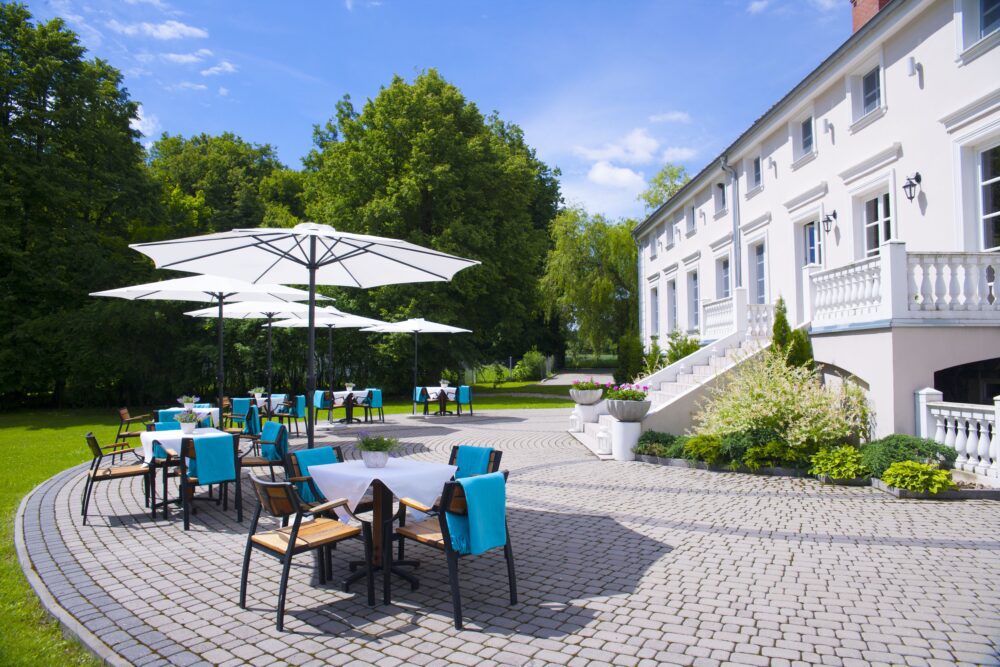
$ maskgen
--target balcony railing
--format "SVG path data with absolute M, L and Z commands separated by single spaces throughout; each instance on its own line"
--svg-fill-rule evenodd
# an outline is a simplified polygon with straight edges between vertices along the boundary
M 1000 479 L 1000 396 L 994 398 L 994 405 L 984 405 L 942 402 L 942 393 L 930 387 L 915 392 L 916 408 L 916 431 L 919 436 L 932 439 L 957 451 L 955 467 L 961 470 Z

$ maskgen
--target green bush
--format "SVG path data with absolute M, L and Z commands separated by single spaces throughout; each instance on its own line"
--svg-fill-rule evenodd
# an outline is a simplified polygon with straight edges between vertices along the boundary
M 863 477 L 865 473 L 861 453 L 855 448 L 851 446 L 843 446 L 838 448 L 821 450 L 812 456 L 812 466 L 809 472 L 814 475 L 825 475 L 833 479 L 851 479 Z
M 914 492 L 936 493 L 957 488 L 947 470 L 943 470 L 934 465 L 912 461 L 898 461 L 891 464 L 882 475 L 883 482 L 890 486 Z
M 621 337 L 618 343 L 618 365 L 613 375 L 616 384 L 631 383 L 640 373 L 644 364 L 644 359 L 642 345 L 638 334 L 630 333 Z
M 806 452 L 801 449 L 792 448 L 786 443 L 779 440 L 773 440 L 763 445 L 752 446 L 747 451 L 742 460 L 743 465 L 752 470 L 757 470 L 762 467 L 801 467 L 808 460 Z
M 441 371 L 440 379 L 449 381 L 452 385 L 457 385 L 459 381 L 459 375 L 458 371 L 454 371 L 446 368 Z
M 666 355 L 666 364 L 669 365 L 697 351 L 701 347 L 699 339 L 695 336 L 688 336 L 675 328 L 668 336 L 668 345 Z
M 544 355 L 536 349 L 532 349 L 524 354 L 521 360 L 519 360 L 513 369 L 512 373 L 514 381 L 523 382 L 531 380 L 540 380 L 544 379 Z
M 651 336 L 652 340 L 650 348 L 648 352 L 644 354 L 644 367 L 642 371 L 643 377 L 647 377 L 664 367 L 664 354 L 662 349 L 659 344 L 657 336 Z
M 682 458 L 684 445 L 687 440 L 687 436 L 675 436 L 671 434 L 654 431 L 646 431 L 639 437 L 639 443 L 634 449 L 634 453 L 665 458 Z
M 728 433 L 724 434 L 721 439 L 721 452 L 724 460 L 732 462 L 741 462 L 750 448 L 757 446 L 762 446 L 772 441 L 781 439 L 774 430 L 767 428 L 752 428 L 746 430 Z
M 787 349 L 791 338 L 791 329 L 787 317 L 787 311 L 784 299 L 780 296 L 775 305 L 774 310 L 772 332 L 772 349 L 779 350 L 783 352 Z
M 792 366 L 796 366 L 812 368 L 814 364 L 813 350 L 808 333 L 803 329 L 795 329 L 791 334 L 788 350 L 786 358 L 786 363 Z
M 881 478 L 883 474 L 893 463 L 906 461 L 935 463 L 950 468 L 958 454 L 954 449 L 923 438 L 901 434 L 894 434 L 867 444 L 861 448 L 862 464 L 871 476 Z
M 683 447 L 683 458 L 691 460 L 701 461 L 711 465 L 718 463 L 721 458 L 721 440 L 718 436 L 708 435 L 696 435 L 687 440 Z
M 671 434 L 650 430 L 642 433 L 639 438 L 639 444 L 650 444 L 654 443 L 663 444 L 672 444 L 677 437 Z

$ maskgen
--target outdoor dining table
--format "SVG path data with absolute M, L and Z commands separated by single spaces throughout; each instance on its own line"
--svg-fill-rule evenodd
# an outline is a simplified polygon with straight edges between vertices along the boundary
M 447 402 L 450 401 L 454 402 L 456 398 L 457 388 L 453 387 L 427 386 L 415 388 L 414 396 L 422 396 L 422 392 L 426 391 L 430 401 L 438 402 L 438 411 L 432 414 L 439 415 L 453 414 L 446 409 Z
M 144 460 L 148 463 L 153 460 L 153 441 L 158 441 L 165 449 L 169 449 L 179 454 L 181 449 L 181 442 L 183 438 L 205 435 L 216 435 L 225 434 L 225 432 L 214 428 L 196 428 L 192 434 L 186 434 L 180 429 L 160 431 L 145 431 L 140 434 Z
M 368 389 L 362 390 L 353 389 L 347 390 L 329 392 L 333 406 L 338 407 L 345 407 L 345 417 L 338 420 L 341 423 L 359 423 L 362 421 L 353 416 L 353 409 L 367 393 Z M 353 394 L 353 403 L 346 403 L 347 397 Z
M 258 408 L 266 408 L 267 413 L 273 413 L 277 407 L 283 404 L 286 399 L 287 394 L 274 394 L 267 397 L 261 396 L 260 398 L 254 397 L 253 398 Z
M 309 473 L 316 485 L 328 500 L 346 498 L 351 509 L 356 507 L 369 488 L 372 488 L 374 498 L 372 519 L 373 551 L 373 565 L 376 571 L 383 570 L 383 600 L 387 605 L 390 600 L 390 573 L 396 574 L 409 582 L 415 591 L 420 582 L 411 574 L 397 567 L 410 562 L 392 561 L 387 570 L 383 561 L 383 546 L 386 540 L 391 540 L 392 506 L 393 496 L 413 499 L 431 507 L 442 491 L 444 484 L 454 476 L 458 466 L 391 457 L 384 468 L 370 468 L 358 460 L 329 464 L 309 466 Z M 353 582 L 367 575 L 367 570 L 363 568 L 344 581 L 345 589 Z M 342 520 L 347 520 L 348 514 L 338 507 L 337 512 Z
M 175 416 L 180 413 L 186 410 L 182 408 L 172 408 L 168 409 L 162 409 L 157 411 L 157 421 L 164 422 L 173 421 Z M 213 426 L 220 426 L 220 416 L 218 408 L 205 408 L 197 407 L 193 410 L 202 415 L 206 414 L 210 415 Z

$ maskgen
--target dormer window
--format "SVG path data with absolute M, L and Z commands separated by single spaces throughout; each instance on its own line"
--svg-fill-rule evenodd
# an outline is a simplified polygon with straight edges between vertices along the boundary
M 813 120 L 811 116 L 800 122 L 801 151 L 803 154 L 812 153 L 814 145 L 813 140 Z

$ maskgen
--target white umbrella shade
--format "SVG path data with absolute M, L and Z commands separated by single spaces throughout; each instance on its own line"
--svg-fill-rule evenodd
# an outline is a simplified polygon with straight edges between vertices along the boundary
M 376 326 L 364 330 L 382 333 L 414 333 L 414 387 L 418 386 L 418 338 L 420 333 L 471 333 L 471 330 L 461 328 L 425 320 L 421 318 L 414 318 L 403 321 Z
M 152 258 L 157 267 L 202 273 L 219 274 L 256 282 L 265 280 L 283 283 L 308 284 L 311 296 L 315 294 L 315 285 L 320 284 L 367 288 L 393 284 L 451 280 L 456 272 L 480 262 L 451 255 L 396 239 L 339 232 L 326 224 L 302 223 L 292 228 L 265 228 L 243 229 L 175 240 L 135 244 L 130 247 Z M 308 370 L 307 401 L 308 413 L 312 413 L 312 395 L 315 389 L 315 341 L 314 314 L 310 313 L 307 366 Z M 311 418 L 307 430 L 309 448 L 315 444 Z
M 214 302 L 217 317 L 218 355 L 217 374 L 218 404 L 221 411 L 224 392 L 223 322 L 225 300 L 251 299 L 278 304 L 285 308 L 288 302 L 309 298 L 309 292 L 281 285 L 259 283 L 255 284 L 230 277 L 211 275 L 192 276 L 96 292 L 90 296 L 115 297 L 130 300 L 161 300 L 207 302 Z

